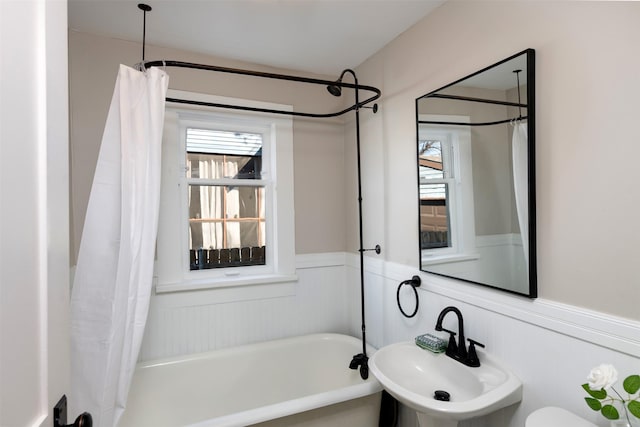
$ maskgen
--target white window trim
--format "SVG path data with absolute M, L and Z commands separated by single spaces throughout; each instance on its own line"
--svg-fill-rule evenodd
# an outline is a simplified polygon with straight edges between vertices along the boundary
M 295 281 L 295 237 L 293 157 L 293 121 L 291 116 L 242 111 L 237 112 L 226 109 L 173 103 L 167 103 L 163 136 L 162 154 L 163 158 L 161 200 L 158 235 L 156 274 L 156 292 L 169 292 Z M 210 127 L 212 122 L 225 123 L 227 127 L 237 124 L 245 129 L 254 128 L 268 133 L 267 144 L 271 144 L 269 152 L 263 159 L 263 174 L 268 177 L 273 203 L 267 206 L 267 262 L 265 266 L 251 266 L 189 271 L 188 264 L 188 236 L 185 225 L 188 218 L 186 202 L 187 182 L 185 175 L 185 142 L 181 130 L 185 125 L 199 123 L 205 127 Z M 169 97 L 223 104 L 292 111 L 291 106 L 173 90 L 169 89 L 167 96 Z
M 448 181 L 450 189 L 450 228 L 452 246 L 445 248 L 421 249 L 421 259 L 422 265 L 429 265 L 470 260 L 479 258 L 475 245 L 475 233 L 474 202 L 472 168 L 471 135 L 470 127 L 463 125 L 458 126 L 454 125 L 420 124 L 418 132 L 419 136 L 424 132 L 430 132 L 441 135 L 443 139 L 449 141 L 452 151 L 454 174 L 453 179 L 429 180 L 435 183 Z M 439 121 L 469 123 L 471 119 L 467 116 L 419 114 L 419 121 Z

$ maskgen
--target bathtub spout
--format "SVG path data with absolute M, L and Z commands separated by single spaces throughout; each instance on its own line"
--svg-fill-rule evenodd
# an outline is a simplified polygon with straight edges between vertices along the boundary
M 349 365 L 349 369 L 360 369 L 360 375 L 363 380 L 367 379 L 369 375 L 368 358 L 365 354 L 361 353 L 356 355 L 355 354 Z

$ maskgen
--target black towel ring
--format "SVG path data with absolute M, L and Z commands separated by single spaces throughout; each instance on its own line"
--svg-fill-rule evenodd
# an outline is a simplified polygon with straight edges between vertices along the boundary
M 421 285 L 421 278 L 415 274 L 412 279 L 406 280 L 400 283 L 397 289 L 397 301 L 398 307 L 400 311 L 405 317 L 410 318 L 414 317 L 417 313 L 419 308 L 419 299 L 418 294 L 416 288 Z M 414 292 L 416 303 L 414 311 L 409 315 L 404 311 L 401 305 L 400 300 L 400 291 L 403 285 L 410 285 Z

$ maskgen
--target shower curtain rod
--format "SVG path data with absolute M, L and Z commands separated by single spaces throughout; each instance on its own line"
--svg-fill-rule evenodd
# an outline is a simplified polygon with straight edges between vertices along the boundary
M 424 98 L 436 98 L 484 103 L 522 108 L 528 108 L 529 105 L 518 102 L 513 102 L 496 100 L 455 95 L 439 94 L 436 93 L 425 96 Z M 518 115 L 518 117 L 496 121 L 488 122 L 481 122 L 475 123 L 461 122 L 441 121 L 419 120 L 418 124 L 456 125 L 473 126 L 487 126 L 513 122 L 527 119 L 527 116 Z
M 418 123 L 421 124 L 426 124 L 447 125 L 451 125 L 474 126 L 487 126 L 500 124 L 505 123 L 510 123 L 516 121 L 526 120 L 528 116 L 519 116 L 519 117 L 508 119 L 490 122 L 481 122 L 477 123 L 459 122 L 439 121 L 419 120 Z
M 338 81 L 333 81 L 304 77 L 282 74 L 271 73 L 209 65 L 169 60 L 157 60 L 155 61 L 144 61 L 136 65 L 140 69 L 144 69 L 152 67 L 170 67 L 185 68 L 242 75 L 265 78 L 298 82 L 304 83 L 351 88 L 358 91 L 363 90 L 369 91 L 374 93 L 374 95 L 345 109 L 331 113 L 312 113 L 291 111 L 234 105 L 218 103 L 213 103 L 183 99 L 173 98 L 166 98 L 167 102 L 223 108 L 248 111 L 316 118 L 328 118 L 340 116 L 348 112 L 362 108 L 372 108 L 377 110 L 377 106 L 367 107 L 366 105 L 378 99 L 381 95 L 381 91 L 377 88 L 370 86 L 343 82 L 339 79 Z
M 527 104 L 489 99 L 463 96 L 456 95 L 440 94 L 435 93 L 423 97 L 426 98 L 438 98 L 455 100 L 459 100 L 473 102 L 485 103 L 501 105 L 517 107 L 523 107 L 527 108 L 529 106 Z

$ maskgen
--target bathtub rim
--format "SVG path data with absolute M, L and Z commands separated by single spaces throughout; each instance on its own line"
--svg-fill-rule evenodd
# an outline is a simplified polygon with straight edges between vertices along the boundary
M 137 363 L 135 369 L 145 369 L 158 366 L 170 365 L 184 362 L 195 361 L 209 358 L 214 355 L 222 356 L 229 353 L 249 351 L 256 347 L 278 347 L 279 344 L 284 344 L 288 342 L 303 341 L 310 341 L 319 339 L 324 340 L 336 340 L 357 343 L 358 346 L 356 351 L 361 352 L 362 345 L 360 339 L 347 334 L 335 333 L 312 333 L 256 342 L 206 351 L 173 356 L 149 360 Z M 367 354 L 369 358 L 378 350 L 368 343 L 366 346 Z

